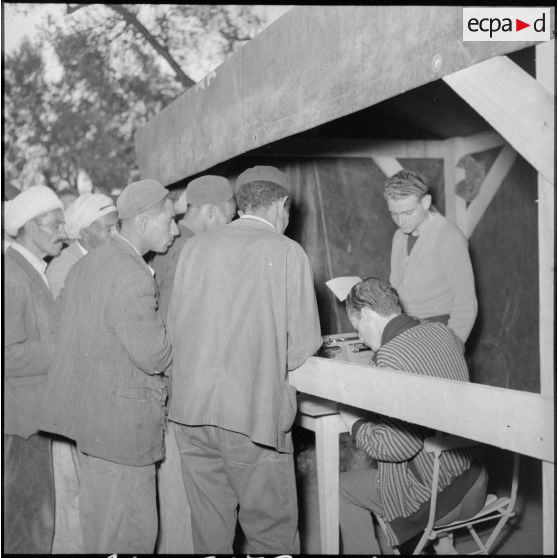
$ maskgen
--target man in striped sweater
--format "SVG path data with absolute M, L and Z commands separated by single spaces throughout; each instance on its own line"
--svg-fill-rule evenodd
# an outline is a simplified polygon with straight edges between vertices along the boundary
M 374 540 L 371 512 L 383 518 L 387 526 L 388 542 L 392 545 L 401 545 L 422 531 L 427 523 L 434 455 L 423 450 L 424 439 L 433 434 L 429 429 L 392 418 L 344 407 L 341 411 L 341 415 L 359 447 L 375 460 L 373 468 L 351 471 L 341 474 L 340 521 L 344 552 L 352 554 L 379 553 L 378 543 Z M 398 295 L 388 281 L 369 277 L 353 287 L 346 301 L 346 307 L 351 323 L 365 343 L 376 353 L 373 362 L 376 366 L 461 381 L 469 381 L 468 372 L 460 341 L 451 329 L 440 323 L 425 323 L 402 313 Z M 437 518 L 441 518 L 459 506 L 463 514 L 476 513 L 484 503 L 487 479 L 485 471 L 473 460 L 469 450 L 460 449 L 444 452 L 441 461 Z

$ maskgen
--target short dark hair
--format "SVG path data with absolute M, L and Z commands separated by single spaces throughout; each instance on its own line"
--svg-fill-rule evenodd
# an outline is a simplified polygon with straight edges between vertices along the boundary
M 288 190 L 282 186 L 270 181 L 253 181 L 242 185 L 238 190 L 236 194 L 236 199 L 239 210 L 244 212 L 267 208 L 277 201 L 285 197 L 287 198 L 286 208 L 289 209 L 290 205 L 290 194 Z
M 397 200 L 414 194 L 420 201 L 428 192 L 428 188 L 425 177 L 420 173 L 407 169 L 403 169 L 385 181 L 383 195 L 386 200 L 390 199 Z
M 380 278 L 373 277 L 369 277 L 353 286 L 346 300 L 346 309 L 349 314 L 360 311 L 364 307 L 368 307 L 382 316 L 390 316 L 394 314 L 400 314 L 402 310 L 397 292 L 388 281 Z

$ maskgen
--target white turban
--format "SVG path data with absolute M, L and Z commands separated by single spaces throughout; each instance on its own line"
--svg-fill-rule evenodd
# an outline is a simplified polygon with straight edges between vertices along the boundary
M 65 225 L 69 238 L 74 239 L 79 239 L 81 230 L 89 226 L 95 221 L 105 215 L 117 211 L 116 207 L 113 201 L 108 195 L 100 194 L 86 193 L 81 195 L 67 207 L 64 213 L 65 217 Z
M 27 222 L 43 214 L 56 209 L 63 209 L 63 203 L 51 189 L 45 186 L 33 186 L 18 194 L 15 198 L 4 203 L 4 229 L 8 235 L 13 237 L 17 236 L 18 230 Z

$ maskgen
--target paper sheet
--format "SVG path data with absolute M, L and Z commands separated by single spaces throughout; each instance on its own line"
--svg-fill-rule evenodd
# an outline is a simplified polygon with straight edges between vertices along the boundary
M 325 283 L 328 288 L 333 292 L 338 299 L 342 302 L 346 299 L 352 287 L 363 280 L 357 276 L 342 276 L 331 279 Z

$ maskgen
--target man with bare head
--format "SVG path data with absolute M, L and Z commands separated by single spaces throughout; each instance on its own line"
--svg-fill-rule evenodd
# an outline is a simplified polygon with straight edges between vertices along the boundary
M 83 257 L 70 271 L 58 300 L 60 317 L 56 341 L 58 350 L 52 365 L 43 405 L 43 428 L 76 441 L 79 455 L 79 507 L 85 553 L 153 553 L 157 532 L 155 464 L 163 458 L 163 434 L 167 393 L 162 375 L 171 363 L 171 348 L 163 322 L 156 310 L 156 288 L 152 271 L 142 257 L 149 251 L 165 252 L 178 232 L 174 219 L 174 209 L 167 190 L 154 180 L 143 180 L 129 184 L 116 201 L 121 223 L 121 232 Z
M 4 269 L 5 284 L 4 299 L 4 429 L 3 434 L 4 450 L 4 502 L 5 506 L 4 549 L 6 553 L 23 553 L 27 554 L 50 553 L 54 524 L 54 490 L 52 478 L 51 439 L 39 432 L 40 420 L 37 412 L 54 352 L 51 324 L 54 302 L 45 274 L 47 256 L 58 256 L 65 240 L 63 204 L 50 188 L 35 185 L 4 204 L 4 230 L 12 239 L 5 252 Z

